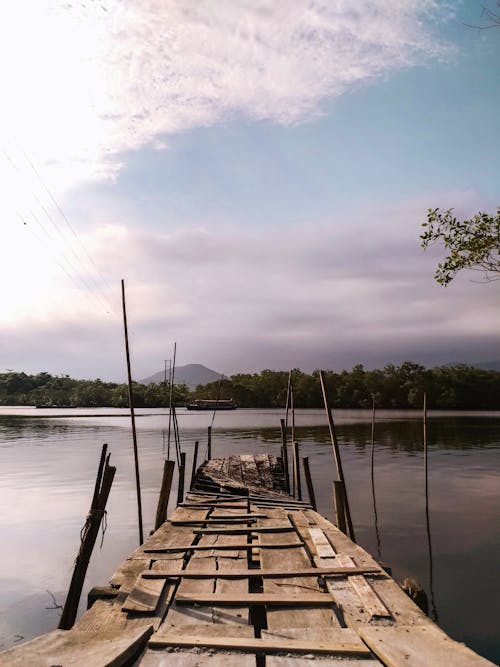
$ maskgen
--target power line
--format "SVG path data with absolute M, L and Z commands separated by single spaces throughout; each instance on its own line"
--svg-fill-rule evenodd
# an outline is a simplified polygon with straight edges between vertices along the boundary
M 30 195 L 37 203 L 52 226 L 57 232 L 72 254 L 76 261 L 76 266 L 65 256 L 65 260 L 72 270 L 80 274 L 79 277 L 85 288 L 94 294 L 109 315 L 111 310 L 116 316 L 116 312 L 112 304 L 103 292 L 102 288 L 96 281 L 89 270 L 75 250 L 68 242 L 63 232 L 35 192 L 31 190 Z M 29 163 L 47 192 L 51 197 L 60 212 L 64 217 L 75 238 L 79 241 L 93 265 L 97 266 L 84 247 L 78 236 L 61 210 L 55 199 L 43 182 L 35 167 L 23 150 L 23 152 Z M 41 228 L 50 240 L 55 240 L 52 235 L 34 212 L 29 208 L 29 213 Z M 8 153 L 3 148 L 2 152 L 14 171 L 16 171 L 22 177 L 21 171 L 19 167 Z M 87 274 L 94 287 L 84 278 L 84 274 Z M 21 218 L 23 223 L 27 224 L 25 220 Z

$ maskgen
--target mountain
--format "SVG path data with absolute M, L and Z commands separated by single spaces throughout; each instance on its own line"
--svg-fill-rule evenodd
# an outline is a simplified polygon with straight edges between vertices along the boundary
M 175 384 L 185 384 L 194 389 L 197 385 L 203 385 L 220 380 L 221 374 L 200 364 L 187 364 L 187 365 L 176 367 L 175 372 Z M 164 381 L 165 373 L 163 370 L 139 381 L 143 384 L 161 383 Z

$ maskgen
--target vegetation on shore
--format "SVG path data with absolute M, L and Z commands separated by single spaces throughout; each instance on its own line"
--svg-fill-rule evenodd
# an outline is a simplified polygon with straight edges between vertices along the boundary
M 383 408 L 419 408 L 425 391 L 429 408 L 445 409 L 500 410 L 500 372 L 480 369 L 461 364 L 428 369 L 421 365 L 409 362 L 398 365 L 389 364 L 382 369 L 367 370 L 361 365 L 354 366 L 351 371 L 327 372 L 327 377 L 333 408 L 370 408 L 374 397 L 376 406 Z M 31 374 L 9 372 L 0 375 L 0 405 L 36 405 L 42 407 L 126 407 L 128 403 L 127 385 L 94 380 L 77 380 L 65 375 L 56 377 L 47 373 Z M 257 374 L 237 374 L 228 379 L 198 387 L 191 391 L 186 385 L 176 385 L 174 389 L 175 404 L 181 406 L 197 398 L 231 398 L 242 408 L 266 408 L 285 406 L 288 377 L 288 371 L 264 370 Z M 294 403 L 297 408 L 319 408 L 323 405 L 317 370 L 310 375 L 295 368 L 293 372 Z M 135 407 L 167 407 L 169 398 L 168 383 L 146 385 L 134 383 L 133 390 Z

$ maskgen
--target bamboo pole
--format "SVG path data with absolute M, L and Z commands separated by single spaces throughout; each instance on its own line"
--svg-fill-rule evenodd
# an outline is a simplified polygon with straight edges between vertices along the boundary
M 302 499 L 301 483 L 300 470 L 299 447 L 299 443 L 295 440 L 293 443 L 293 460 L 294 482 L 294 490 L 296 494 L 297 499 L 301 501 Z
M 349 531 L 349 536 L 355 543 L 355 537 L 350 510 L 347 493 L 338 443 L 336 435 L 334 421 L 325 378 L 324 371 L 320 370 L 319 374 L 325 409 L 327 416 L 331 442 L 337 469 L 338 477 L 343 489 L 343 502 L 345 509 L 345 515 Z
M 280 419 L 282 442 L 283 466 L 284 470 L 286 487 L 286 491 L 290 494 L 290 478 L 289 469 L 288 450 L 287 439 L 286 426 L 285 419 Z
M 374 395 L 372 395 L 372 408 L 371 431 L 371 485 L 373 505 L 374 515 L 374 522 L 377 546 L 377 557 L 379 561 L 381 557 L 381 544 L 378 526 L 378 515 L 377 510 L 374 477 L 374 460 L 375 438 L 375 418 L 376 412 Z
M 184 498 L 185 469 L 186 461 L 186 452 L 181 452 L 180 456 L 179 475 L 178 482 L 178 486 L 177 505 L 183 502 Z
M 137 500 L 138 514 L 139 542 L 141 545 L 144 541 L 143 534 L 142 509 L 140 477 L 137 441 L 134 406 L 133 401 L 131 368 L 130 357 L 128 333 L 126 308 L 125 293 L 125 286 L 123 278 L 121 281 L 122 299 L 122 304 L 124 328 L 127 368 L 128 382 L 128 396 L 131 419 L 135 470 Z
M 317 508 L 314 490 L 310 469 L 309 462 L 309 457 L 303 457 L 302 461 L 304 469 L 305 477 L 310 503 L 313 509 L 316 510 Z
M 155 531 L 164 523 L 167 517 L 168 505 L 171 489 L 174 469 L 175 467 L 175 461 L 165 460 L 162 480 L 155 521 Z
M 195 441 L 193 456 L 192 469 L 190 484 L 190 489 L 192 489 L 196 478 L 197 464 L 198 451 L 199 445 L 199 441 Z
M 75 561 L 74 570 L 59 624 L 57 629 L 68 630 L 74 625 L 77 614 L 81 594 L 89 562 L 104 514 L 107 501 L 116 470 L 114 466 L 109 466 L 109 454 L 106 459 L 106 451 L 107 445 L 103 445 L 95 486 L 98 491 L 94 494 L 91 505 L 82 534 L 80 549 Z
M 173 391 L 175 375 L 176 351 L 176 342 L 174 342 L 174 346 L 173 361 L 170 366 L 169 381 L 169 420 L 168 425 L 167 448 L 167 459 L 170 459 L 171 432 L 172 422 Z

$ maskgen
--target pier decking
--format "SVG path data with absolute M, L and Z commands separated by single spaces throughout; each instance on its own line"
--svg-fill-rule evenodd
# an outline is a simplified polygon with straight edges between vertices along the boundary
M 444 634 L 413 602 L 373 558 L 306 503 L 294 500 L 284 490 L 280 460 L 266 454 L 209 460 L 199 470 L 194 484 L 170 518 L 116 570 L 108 587 L 92 593 L 92 606 L 69 631 L 57 630 L 0 654 L 1 666 L 136 665 L 143 667 L 215 667 L 223 664 L 241 667 L 310 667 L 313 661 L 325 667 L 426 666 L 484 666 L 493 664 Z

